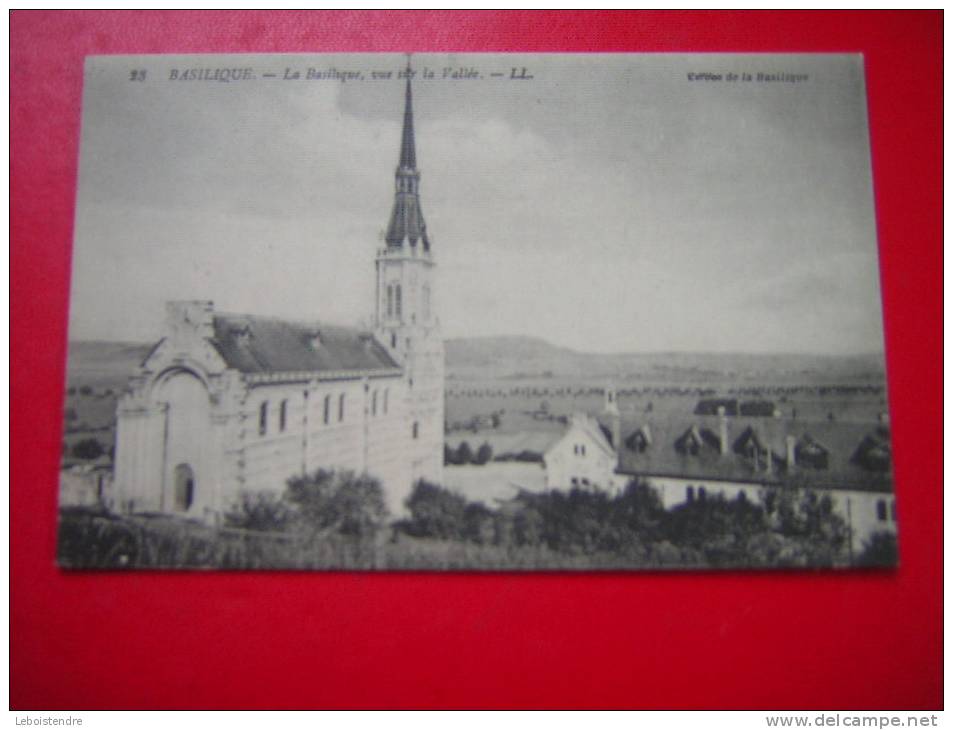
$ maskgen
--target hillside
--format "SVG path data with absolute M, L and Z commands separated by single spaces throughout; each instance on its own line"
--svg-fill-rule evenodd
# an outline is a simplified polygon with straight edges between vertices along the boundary
M 453 338 L 446 340 L 446 366 L 449 379 L 505 379 L 512 380 L 549 378 L 578 380 L 615 379 L 678 383 L 706 383 L 761 380 L 769 382 L 882 382 L 884 378 L 883 358 L 878 355 L 831 356 L 803 354 L 690 353 L 585 353 L 557 346 L 539 338 L 523 336 L 499 336 L 495 337 Z M 69 345 L 68 379 L 71 384 L 122 385 L 152 348 L 150 343 L 76 341 Z
M 85 385 L 122 386 L 148 354 L 154 343 L 141 343 L 98 341 L 70 341 L 68 350 L 67 379 L 69 385 Z
M 541 339 L 532 337 L 509 336 L 449 339 L 446 343 L 446 364 L 448 377 L 467 379 L 503 378 L 509 379 L 542 378 L 576 379 L 613 378 L 679 383 L 702 383 L 752 380 L 814 382 L 882 382 L 884 378 L 883 357 L 878 354 L 831 356 L 810 354 L 694 353 L 586 353 L 555 346 Z

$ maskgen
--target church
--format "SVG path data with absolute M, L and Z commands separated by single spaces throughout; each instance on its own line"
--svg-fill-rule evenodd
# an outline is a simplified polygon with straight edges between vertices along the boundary
M 411 81 L 408 73 L 399 161 L 395 176 L 395 198 L 384 242 L 376 253 L 372 331 L 216 311 L 211 301 L 168 301 L 163 336 L 144 360 L 118 405 L 114 492 L 114 507 L 123 512 L 162 512 L 215 523 L 243 493 L 282 492 L 289 477 L 330 469 L 365 473 L 381 480 L 390 515 L 398 515 L 417 480 L 442 481 L 444 424 L 444 346 L 435 309 L 435 262 L 421 207 L 415 145 Z

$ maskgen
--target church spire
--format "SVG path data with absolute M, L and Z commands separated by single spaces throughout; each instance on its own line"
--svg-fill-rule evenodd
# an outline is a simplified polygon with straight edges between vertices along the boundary
M 408 59 L 406 74 L 406 81 L 405 104 L 401 150 L 399 167 L 414 170 L 416 169 L 415 141 L 414 136 L 412 102 L 411 77 L 411 71 Z
M 395 200 L 385 238 L 389 248 L 401 248 L 406 244 L 413 248 L 420 242 L 425 252 L 431 251 L 419 198 L 419 181 L 420 175 L 416 167 L 416 161 L 411 82 L 412 71 L 408 60 L 406 72 L 405 106 L 399 163 L 396 172 Z

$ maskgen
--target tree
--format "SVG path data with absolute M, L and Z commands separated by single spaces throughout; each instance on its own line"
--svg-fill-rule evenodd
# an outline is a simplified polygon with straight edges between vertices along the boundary
M 73 456 L 80 459 L 89 460 L 95 459 L 103 455 L 105 451 L 102 445 L 99 441 L 93 438 L 87 438 L 79 441 L 73 446 L 72 451 Z
M 762 503 L 773 531 L 785 539 L 782 552 L 778 560 L 779 564 L 798 566 L 828 566 L 846 563 L 849 537 L 849 531 L 845 522 L 834 510 L 833 500 L 829 494 L 815 492 L 808 489 L 790 487 L 771 490 L 762 495 Z
M 479 448 L 473 459 L 473 463 L 477 465 L 484 465 L 491 460 L 493 455 L 492 448 L 488 442 L 484 442 Z
M 404 523 L 404 528 L 409 534 L 419 537 L 431 537 L 443 539 L 462 539 L 466 533 L 465 514 L 468 505 L 464 498 L 440 486 L 421 479 L 415 486 L 406 504 L 411 514 L 410 519 Z
M 285 498 L 296 509 L 305 528 L 317 532 L 337 532 L 344 535 L 359 536 L 371 535 L 383 525 L 387 517 L 387 511 L 380 482 L 369 475 L 356 475 L 350 471 L 336 472 L 322 469 L 311 475 L 294 477 L 288 480 Z
M 473 459 L 473 453 L 471 448 L 467 441 L 462 441 L 459 445 L 456 452 L 456 459 L 455 463 L 459 465 L 465 465 L 471 463 Z
M 896 534 L 882 531 L 873 534 L 865 544 L 863 551 L 857 560 L 857 565 L 865 567 L 892 567 L 898 564 L 898 547 Z

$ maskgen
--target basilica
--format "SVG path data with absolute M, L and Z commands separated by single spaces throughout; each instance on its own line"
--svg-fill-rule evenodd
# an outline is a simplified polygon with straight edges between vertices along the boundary
M 415 145 L 411 82 L 408 73 L 399 161 L 395 177 L 395 198 L 385 238 L 375 258 L 376 294 L 371 331 L 245 314 L 219 313 L 210 301 L 168 301 L 163 335 L 143 362 L 118 406 L 114 493 L 114 506 L 122 512 L 163 512 L 214 522 L 244 493 L 281 492 L 290 477 L 329 468 L 369 474 L 381 481 L 391 515 L 400 515 L 414 483 L 421 479 L 442 482 L 444 410 L 444 349 L 434 299 L 435 261 L 421 207 Z

